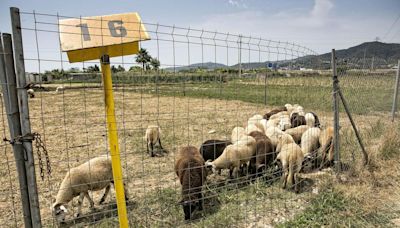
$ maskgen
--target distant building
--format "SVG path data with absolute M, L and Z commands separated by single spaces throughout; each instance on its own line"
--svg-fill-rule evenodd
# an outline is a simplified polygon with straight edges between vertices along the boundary
M 42 76 L 40 74 L 36 73 L 30 73 L 26 72 L 25 75 L 27 84 L 28 83 L 42 83 Z

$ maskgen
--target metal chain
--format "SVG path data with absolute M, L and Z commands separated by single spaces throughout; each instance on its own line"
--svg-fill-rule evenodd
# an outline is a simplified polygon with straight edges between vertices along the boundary
M 42 158 L 42 151 L 46 161 L 46 163 L 47 174 L 50 178 L 51 174 L 51 166 L 49 157 L 48 152 L 45 146 L 43 140 L 42 142 L 41 135 L 38 133 L 33 133 L 34 140 L 38 158 L 38 162 L 40 170 L 40 175 L 42 180 L 44 180 L 45 171 L 44 170 L 44 166 Z
M 44 174 L 45 176 L 44 166 L 42 158 L 42 154 L 45 156 L 47 173 L 50 178 L 51 174 L 51 166 L 49 157 L 48 152 L 43 141 L 42 142 L 41 135 L 38 133 L 31 133 L 33 134 L 28 134 L 24 136 L 18 136 L 13 139 L 10 140 L 6 138 L 3 138 L 3 141 L 7 141 L 11 144 L 18 143 L 20 143 L 24 141 L 35 141 L 35 145 L 38 158 L 38 163 L 40 170 L 40 175 L 42 180 L 44 180 Z

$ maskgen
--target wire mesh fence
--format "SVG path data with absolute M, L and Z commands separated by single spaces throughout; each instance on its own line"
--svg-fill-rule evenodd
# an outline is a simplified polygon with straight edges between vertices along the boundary
M 372 137 L 376 137 L 381 135 L 384 128 L 391 125 L 390 118 L 394 100 L 394 90 L 396 86 L 396 71 L 395 67 L 397 62 L 395 59 L 387 60 L 376 58 L 366 50 L 363 59 L 348 58 L 339 55 L 337 64 L 340 86 L 346 101 L 361 133 L 366 140 L 367 147 L 372 146 L 368 139 Z M 360 149 L 356 141 L 354 133 L 347 118 L 341 118 L 341 123 L 343 134 L 345 135 L 343 143 L 347 151 L 342 151 L 345 160 L 362 162 L 361 153 L 354 152 Z M 343 105 L 340 110 L 344 112 Z M 342 114 L 346 117 L 345 113 Z
M 124 184 L 129 197 L 127 203 L 129 223 L 136 227 L 167 226 L 247 226 L 276 225 L 289 220 L 305 208 L 308 203 L 319 192 L 319 183 L 332 175 L 332 171 L 316 172 L 317 167 L 326 168 L 330 165 L 321 166 L 321 156 L 328 151 L 332 148 L 332 135 L 329 131 L 333 125 L 332 106 L 332 86 L 330 61 L 316 56 L 316 52 L 294 43 L 275 41 L 241 35 L 150 23 L 141 21 L 151 39 L 140 43 L 140 53 L 134 56 L 125 55 L 111 59 L 114 94 Z M 64 177 L 78 171 L 74 168 L 96 157 L 109 154 L 106 115 L 98 60 L 71 63 L 61 48 L 60 38 L 63 19 L 79 19 L 84 25 L 86 18 L 29 12 L 21 12 L 25 67 L 30 85 L 35 91 L 34 97 L 29 100 L 30 119 L 33 132 L 40 133 L 50 157 L 52 173 L 40 181 L 39 162 L 36 163 L 40 209 L 43 225 L 58 225 L 53 204 L 61 191 L 68 195 L 76 185 L 111 183 L 111 177 L 96 179 L 99 172 L 94 162 L 87 163 L 88 181 Z M 373 70 L 367 70 L 350 60 L 342 61 L 339 57 L 338 66 L 340 84 L 361 128 L 378 126 L 382 116 L 387 116 L 390 111 L 394 80 L 393 71 L 379 70 L 380 63 L 375 59 Z M 118 223 L 115 192 L 111 189 L 111 195 L 103 203 L 103 191 L 89 191 L 89 197 L 96 203 L 93 209 L 88 200 L 83 200 L 82 212 L 78 210 L 81 200 L 77 198 L 63 202 L 68 211 L 65 223 L 69 225 L 87 225 L 100 224 L 114 226 Z M 9 225 L 9 220 L 13 220 L 16 226 L 22 225 L 21 205 L 15 192 L 17 176 L 9 144 L 4 142 L 2 146 L 6 160 L 2 164 L 2 206 L 10 210 L 1 210 L 2 224 Z M 298 150 L 301 154 L 297 168 L 303 167 L 300 175 L 290 178 L 289 182 L 298 179 L 299 194 L 281 188 L 281 176 L 286 176 L 283 154 L 276 163 L 277 150 Z M 253 169 L 257 162 L 249 160 L 257 154 L 259 143 L 250 138 L 242 138 L 242 144 L 235 141 L 234 127 L 238 127 L 250 134 L 253 125 L 268 136 L 272 149 L 265 152 L 265 167 Z M 220 160 L 232 160 L 230 165 L 200 159 L 200 168 L 185 160 L 179 170 L 179 150 L 190 145 L 199 153 L 202 145 L 207 148 L 213 153 L 222 153 Z M 187 193 L 192 204 L 188 211 L 194 223 L 186 223 L 181 204 L 185 205 L 186 185 L 192 186 L 191 192 L 202 193 L 203 211 Z M 356 142 L 346 135 L 340 142 L 341 154 L 345 161 L 349 161 L 355 150 Z M 282 147 L 281 130 L 287 130 L 295 125 L 305 125 L 291 133 L 294 142 Z M 229 158 L 226 146 L 232 143 L 230 150 L 252 150 L 251 155 L 240 158 Z M 287 112 L 263 122 L 264 114 L 282 107 Z M 159 129 L 155 142 L 147 144 L 145 132 Z M 113 36 L 112 32 L 104 33 L 102 28 L 85 26 L 88 31 L 100 30 L 101 34 L 89 33 L 102 37 Z M 7 138 L 5 115 L 2 108 L 3 138 Z M 345 113 L 341 112 L 342 132 L 347 132 Z M 83 49 L 86 37 L 78 33 L 82 43 Z M 185 170 L 190 173 L 187 181 L 183 181 Z M 68 188 L 63 188 L 62 181 L 70 182 Z M 306 131 L 310 139 L 302 139 Z M 368 221 L 361 221 L 361 225 L 368 225 Z M 196 183 L 204 177 L 206 182 Z M 327 137 L 321 140 L 321 134 Z

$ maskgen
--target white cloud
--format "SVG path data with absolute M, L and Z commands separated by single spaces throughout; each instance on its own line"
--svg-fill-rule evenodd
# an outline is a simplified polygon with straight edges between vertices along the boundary
M 350 15 L 346 16 L 337 16 L 334 11 L 335 5 L 333 0 L 314 0 L 313 6 L 309 8 L 293 8 L 277 12 L 272 14 L 257 10 L 244 10 L 232 13 L 211 15 L 207 15 L 201 23 L 195 26 L 208 30 L 234 33 L 269 39 L 293 42 L 301 44 L 306 46 L 321 53 L 327 52 L 334 48 L 338 49 L 345 48 L 368 41 L 372 41 L 377 34 L 382 34 L 382 30 L 388 22 L 383 18 L 373 17 L 355 18 Z
M 240 8 L 244 8 L 246 9 L 248 8 L 246 4 L 245 5 L 245 0 L 228 0 L 228 3 L 233 6 L 236 7 Z
M 311 16 L 314 18 L 325 18 L 330 12 L 333 9 L 334 5 L 332 1 L 330 0 L 315 0 L 313 8 L 311 12 Z

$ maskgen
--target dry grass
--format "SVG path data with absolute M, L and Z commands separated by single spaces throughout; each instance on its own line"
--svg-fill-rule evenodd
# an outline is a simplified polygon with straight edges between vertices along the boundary
M 398 137 L 381 136 L 388 142 L 382 140 L 379 133 L 374 133 L 380 125 L 390 126 L 390 123 L 382 119 L 381 113 L 368 116 L 354 116 L 359 125 L 367 142 L 368 151 L 372 154 L 375 169 L 373 181 L 369 172 L 362 171 L 359 164 L 351 176 L 345 175 L 345 181 L 336 181 L 329 171 L 322 174 L 303 175 L 304 188 L 303 193 L 298 195 L 281 190 L 277 184 L 270 186 L 261 181 L 248 185 L 212 185 L 226 178 L 211 175 L 208 180 L 211 186 L 204 216 L 187 225 L 183 220 L 182 210 L 177 203 L 180 199 L 180 185 L 173 170 L 174 154 L 178 147 L 187 144 L 198 146 L 205 140 L 212 138 L 224 139 L 229 137 L 233 127 L 243 125 L 247 118 L 256 113 L 265 114 L 266 108 L 261 105 L 232 100 L 204 99 L 171 96 L 167 97 L 150 96 L 144 87 L 133 92 L 120 88 L 115 92 L 117 121 L 119 132 L 121 157 L 126 183 L 133 202 L 130 207 L 129 217 L 132 224 L 145 227 L 208 226 L 223 225 L 235 227 L 257 227 L 263 225 L 275 225 L 293 219 L 305 209 L 310 201 L 326 186 L 326 182 L 335 183 L 335 190 L 345 193 L 346 197 L 354 198 L 358 202 L 371 202 L 365 206 L 367 211 L 377 210 L 370 196 L 381 202 L 389 202 L 394 198 L 389 193 L 398 188 L 399 170 L 394 168 L 388 172 L 386 167 L 394 167 L 396 163 L 391 160 L 387 161 L 381 157 L 379 150 L 383 150 L 393 158 L 393 152 L 387 153 Z M 43 135 L 52 161 L 52 176 L 42 182 L 37 171 L 41 210 L 43 222 L 46 226 L 54 225 L 50 211 L 50 207 L 58 189 L 60 183 L 68 169 L 82 163 L 92 157 L 108 152 L 102 91 L 97 88 L 66 90 L 63 95 L 52 92 L 42 92 L 30 101 L 30 111 L 32 130 Z M 0 225 L 10 225 L 12 220 L 18 226 L 22 225 L 16 173 L 10 146 L 4 146 L 4 153 L 9 162 L 1 162 Z M 142 138 L 146 127 L 151 124 L 160 124 L 163 134 L 163 145 L 170 153 L 160 157 L 150 158 L 146 153 L 146 145 Z M 352 133 L 346 133 L 349 123 L 342 114 L 342 134 L 349 138 L 342 141 L 342 157 L 347 162 L 351 161 L 351 152 L 360 153 Z M 324 125 L 331 123 L 332 119 L 328 112 L 318 112 Z M 116 225 L 117 218 L 103 220 L 100 225 L 106 227 Z M 75 211 L 76 201 L 70 205 L 72 215 Z M 99 200 L 100 193 L 92 193 L 95 201 Z M 90 213 L 85 202 L 83 214 Z M 216 130 L 215 134 L 207 134 L 211 130 Z M 113 196 L 108 202 L 115 202 Z M 382 141 L 382 146 L 375 145 Z M 0 129 L 8 129 L 3 125 Z M 362 160 L 358 156 L 356 161 Z M 13 186 L 10 191 L 11 182 Z

